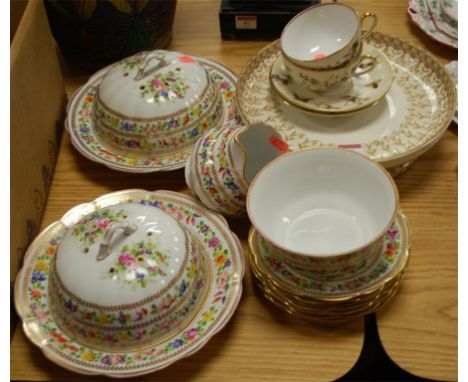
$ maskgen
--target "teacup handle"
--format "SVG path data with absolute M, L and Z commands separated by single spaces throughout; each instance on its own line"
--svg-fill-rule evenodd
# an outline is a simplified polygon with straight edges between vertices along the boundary
M 358 76 L 369 72 L 374 69 L 377 63 L 377 59 L 369 54 L 365 54 L 360 57 L 360 60 L 358 65 L 355 69 L 359 69 L 363 63 L 364 60 L 370 60 L 370 62 L 366 65 L 364 69 L 357 71 L 353 73 L 353 76 Z
M 368 18 L 370 18 L 372 19 L 372 23 L 370 27 L 368 29 L 364 30 L 362 28 L 362 33 L 361 38 L 363 39 L 367 37 L 373 30 L 377 24 L 377 16 L 375 13 L 369 12 L 367 12 L 362 15 L 361 16 L 360 24 L 361 22 L 361 29 L 363 26 L 364 20 Z

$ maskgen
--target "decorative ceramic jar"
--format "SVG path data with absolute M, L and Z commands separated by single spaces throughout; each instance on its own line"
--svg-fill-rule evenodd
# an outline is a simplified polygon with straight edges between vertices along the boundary
M 185 168 L 185 176 L 187 185 L 192 191 L 208 208 L 229 216 L 245 215 L 247 190 L 251 181 L 259 170 L 269 162 L 287 151 L 287 145 L 276 131 L 269 126 L 260 124 L 247 127 L 242 125 L 235 119 L 226 123 L 222 129 L 213 129 L 205 136 L 197 142 Z
M 213 82 L 206 69 L 193 58 L 176 52 L 160 51 L 143 52 L 122 61 L 109 69 L 99 83 L 93 105 L 93 115 L 96 131 L 100 140 L 118 153 L 144 157 L 163 155 L 170 155 L 190 148 L 203 133 L 211 128 L 218 126 L 223 117 L 224 109 L 218 87 Z
M 65 232 L 59 244 L 50 274 L 49 290 L 52 315 L 61 329 L 78 342 L 95 349 L 107 351 L 129 351 L 150 346 L 181 331 L 196 313 L 206 287 L 206 278 L 204 274 L 203 257 L 190 235 L 176 220 L 161 210 L 136 203 L 126 202 L 102 208 L 87 214 Z M 76 215 L 76 208 L 69 215 Z
M 360 154 L 342 149 L 310 149 L 289 153 L 273 161 L 260 171 L 250 185 L 247 201 L 247 210 L 252 224 L 275 254 L 280 257 L 298 272 L 307 276 L 319 276 L 324 279 L 331 279 L 355 274 L 371 266 L 381 252 L 385 234 L 394 221 L 398 208 L 398 193 L 393 179 L 381 166 Z

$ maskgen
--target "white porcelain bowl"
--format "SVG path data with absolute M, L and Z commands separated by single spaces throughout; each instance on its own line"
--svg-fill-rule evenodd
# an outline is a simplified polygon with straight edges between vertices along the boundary
M 149 157 L 174 153 L 190 149 L 198 138 L 208 129 L 218 126 L 223 117 L 224 110 L 222 100 L 217 87 L 213 82 L 205 68 L 194 58 L 175 52 L 158 50 L 150 52 L 143 52 L 125 59 L 110 68 L 98 85 L 92 112 L 98 137 L 105 145 L 122 154 L 131 154 L 138 157 Z
M 380 165 L 359 154 L 341 149 L 313 149 L 298 151 L 284 155 L 273 161 L 259 172 L 249 188 L 247 200 L 247 210 L 252 224 L 263 237 L 277 250 L 290 259 L 296 266 L 312 264 L 336 271 L 337 258 L 346 258 L 350 262 L 357 262 L 370 253 L 374 254 L 385 233 L 393 221 L 398 207 L 398 194 L 393 179 Z
M 77 341 L 92 348 L 108 351 L 127 351 L 147 347 L 179 332 L 194 315 L 204 290 L 201 254 L 189 235 L 175 219 L 158 209 L 135 203 L 120 203 L 85 215 L 65 233 L 56 254 L 49 284 L 52 310 L 55 320 L 65 332 Z

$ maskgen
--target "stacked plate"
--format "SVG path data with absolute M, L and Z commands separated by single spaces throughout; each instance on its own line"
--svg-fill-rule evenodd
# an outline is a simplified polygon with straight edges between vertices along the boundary
M 413 22 L 427 34 L 431 38 L 447 46 L 458 49 L 458 0 L 409 0 L 408 12 Z
M 410 241 L 408 224 L 405 217 L 400 211 L 391 228 L 385 234 L 385 244 L 379 256 L 362 271 L 351 276 L 328 279 L 324 279 L 318 275 L 314 277 L 302 275 L 289 266 L 287 262 L 275 253 L 264 239 L 252 228 L 249 235 L 249 242 L 250 268 L 257 282 L 257 286 L 261 289 L 265 297 L 272 303 L 296 317 L 321 323 L 330 324 L 345 322 L 375 311 L 385 305 L 397 293 L 403 278 L 408 262 Z

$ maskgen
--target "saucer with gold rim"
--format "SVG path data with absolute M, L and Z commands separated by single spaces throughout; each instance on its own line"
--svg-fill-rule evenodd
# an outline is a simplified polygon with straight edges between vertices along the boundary
M 308 113 L 323 116 L 347 116 L 356 113 L 374 105 L 384 97 L 391 87 L 394 77 L 392 66 L 384 54 L 370 45 L 364 43 L 363 50 L 363 56 L 372 57 L 376 64 L 369 72 L 359 75 L 358 74 L 332 89 L 322 92 L 310 91 L 303 83 L 298 84 L 293 81 L 284 64 L 282 55 L 278 56 L 272 66 L 269 79 L 272 88 L 278 96 L 288 103 Z M 366 65 L 365 61 L 360 65 Z

